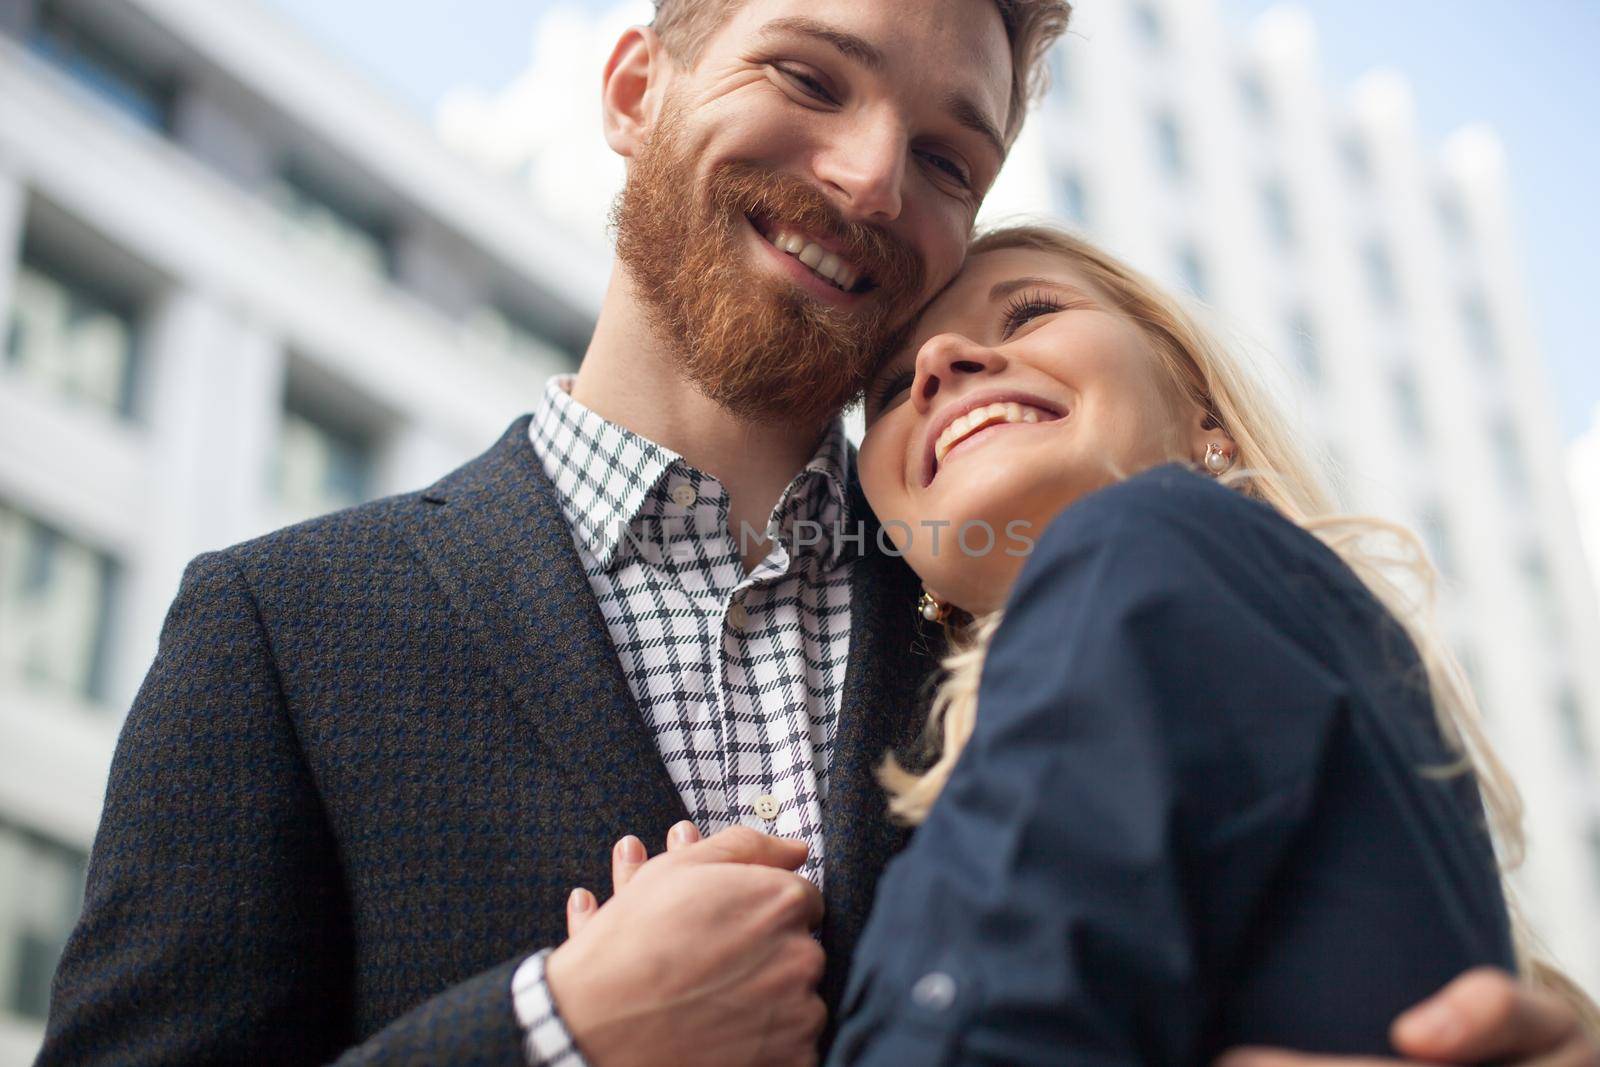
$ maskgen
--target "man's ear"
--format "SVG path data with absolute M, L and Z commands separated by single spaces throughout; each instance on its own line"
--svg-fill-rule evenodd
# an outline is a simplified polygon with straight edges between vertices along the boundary
M 670 66 L 658 35 L 648 26 L 629 27 L 618 41 L 604 69 L 602 92 L 603 127 L 607 142 L 613 151 L 626 158 L 633 158 L 655 122 Z

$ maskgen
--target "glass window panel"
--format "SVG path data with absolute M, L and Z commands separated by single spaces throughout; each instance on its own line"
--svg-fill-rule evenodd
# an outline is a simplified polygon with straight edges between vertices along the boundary
M 374 457 L 371 443 L 358 434 L 290 405 L 284 412 L 282 430 L 274 465 L 273 490 L 280 505 L 291 514 L 302 517 L 321 514 L 357 504 L 369 498 L 374 472 Z
M 1180 279 L 1185 288 L 1198 299 L 1205 300 L 1209 298 L 1209 280 L 1207 267 L 1199 251 L 1192 244 L 1180 246 L 1177 256 L 1177 268 Z
M 390 235 L 382 224 L 315 183 L 292 171 L 281 175 L 269 192 L 269 197 L 289 221 L 298 239 L 326 260 L 357 275 L 379 278 L 390 273 L 392 264 Z
M 1302 310 L 1289 315 L 1288 331 L 1293 352 L 1299 369 L 1305 381 L 1312 386 L 1319 385 L 1323 378 L 1323 371 L 1318 333 L 1314 322 L 1306 311 Z
M 133 313 L 63 272 L 25 257 L 17 270 L 6 350 L 6 365 L 10 371 L 65 398 L 123 415 L 129 414 L 136 357 L 136 331 Z
M 1294 246 L 1295 238 L 1292 210 L 1286 190 L 1279 180 L 1271 179 L 1264 183 L 1261 190 L 1261 205 L 1268 233 L 1279 247 L 1286 249 Z
M 142 126 L 161 131 L 169 129 L 175 90 L 169 78 L 145 68 L 134 58 L 121 52 L 114 42 L 66 17 L 56 3 L 43 3 L 27 43 L 34 52 L 65 72 L 99 99 Z
M 1152 122 L 1158 163 L 1170 179 L 1180 179 L 1186 172 L 1186 158 L 1181 128 L 1175 115 L 1168 111 L 1162 111 L 1157 114 Z
M 16 1015 L 43 1021 L 47 1013 L 50 982 L 68 937 L 81 910 L 87 858 L 84 853 L 0 821 L 0 1006 Z
M 1070 170 L 1063 173 L 1055 183 L 1059 212 L 1066 218 L 1081 226 L 1087 221 L 1087 208 L 1086 193 L 1081 176 L 1075 171 Z
M 102 672 L 115 566 L 109 557 L 0 502 L 0 680 L 39 689 L 61 691 L 87 700 L 103 697 Z

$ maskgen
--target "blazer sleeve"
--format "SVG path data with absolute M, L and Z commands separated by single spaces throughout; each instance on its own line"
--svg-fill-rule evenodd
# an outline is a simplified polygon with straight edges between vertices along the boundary
M 1260 593 L 1225 575 L 1213 552 L 1247 550 L 1220 533 L 1209 546 L 1163 509 L 1144 508 L 1132 483 L 1091 497 L 1050 526 L 1022 572 L 983 669 L 975 732 L 927 821 L 886 874 L 855 962 L 835 1064 L 1193 1064 L 1203 1061 L 1204 1028 L 1217 969 L 1242 939 L 1250 916 L 1313 801 L 1320 761 L 1341 706 L 1340 685 L 1260 606 Z
M 509 998 L 513 960 L 437 995 L 358 1046 L 351 1030 L 352 941 L 335 845 L 285 707 L 266 633 L 246 584 L 226 554 L 216 553 L 191 562 L 164 625 L 157 654 L 120 735 L 88 873 L 84 908 L 55 976 L 41 1064 L 319 1063 L 344 1054 L 344 1062 L 520 1063 L 519 1035 Z

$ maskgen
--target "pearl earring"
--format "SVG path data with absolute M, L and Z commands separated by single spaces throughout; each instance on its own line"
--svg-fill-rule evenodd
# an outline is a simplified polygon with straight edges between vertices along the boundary
M 1206 469 L 1213 475 L 1219 475 L 1229 469 L 1234 461 L 1232 456 L 1219 444 L 1211 441 L 1207 446 L 1203 462 Z
M 950 611 L 950 606 L 934 597 L 931 593 L 924 591 L 919 598 L 917 607 L 922 618 L 931 622 L 942 622 L 947 618 Z

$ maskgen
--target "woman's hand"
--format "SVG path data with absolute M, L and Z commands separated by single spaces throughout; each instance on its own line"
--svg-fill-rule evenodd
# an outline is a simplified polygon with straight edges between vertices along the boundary
M 1553 992 L 1529 988 L 1501 970 L 1483 968 L 1464 973 L 1437 994 L 1397 1018 L 1390 1036 L 1397 1050 L 1413 1062 L 1460 1064 L 1506 1063 L 1571 1067 L 1600 1067 L 1600 1037 L 1583 1030 L 1576 1008 Z M 1216 1067 L 1368 1067 L 1407 1061 L 1338 1058 L 1267 1049 L 1236 1049 L 1218 1059 Z
M 648 859 L 647 851 L 640 838 L 630 835 L 616 842 L 612 850 L 613 895 L 620 891 L 634 876 Z M 573 890 L 568 899 L 566 911 L 568 937 L 575 935 L 598 911 L 598 900 L 589 889 L 580 887 Z M 667 835 L 667 852 L 701 841 L 701 834 L 694 824 L 686 820 L 674 825 Z

